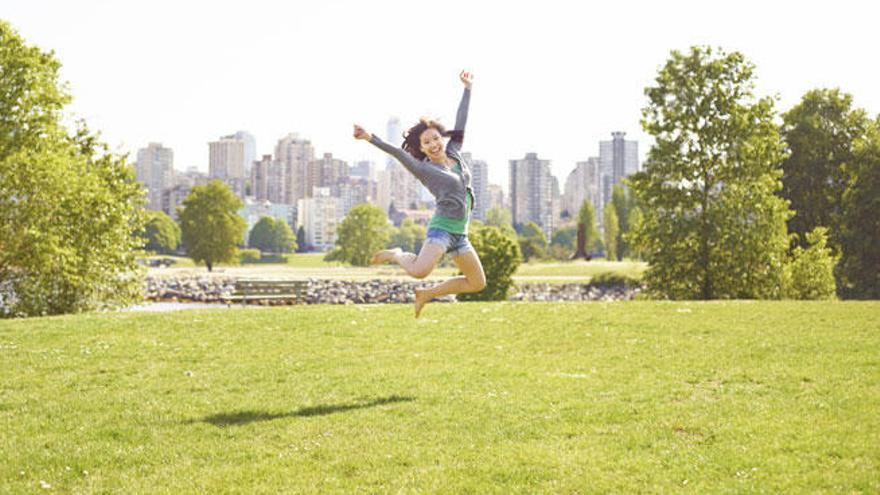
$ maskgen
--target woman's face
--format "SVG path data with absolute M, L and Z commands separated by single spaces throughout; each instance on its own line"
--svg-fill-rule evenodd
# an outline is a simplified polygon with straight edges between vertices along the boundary
M 434 128 L 428 128 L 420 134 L 420 145 L 421 151 L 431 158 L 442 157 L 444 146 L 443 139 L 439 132 Z

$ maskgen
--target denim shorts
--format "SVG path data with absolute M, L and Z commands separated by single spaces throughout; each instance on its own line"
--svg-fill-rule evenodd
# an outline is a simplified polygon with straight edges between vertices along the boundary
M 445 253 L 449 254 L 454 257 L 465 253 L 469 251 L 474 251 L 473 247 L 469 241 L 466 234 L 456 234 L 440 229 L 432 228 L 427 231 L 425 243 L 431 243 L 439 245 L 445 248 Z

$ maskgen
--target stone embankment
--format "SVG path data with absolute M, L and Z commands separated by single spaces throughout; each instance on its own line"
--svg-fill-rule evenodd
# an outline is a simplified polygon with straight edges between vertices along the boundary
M 413 303 L 413 290 L 417 287 L 427 287 L 437 282 L 413 282 L 390 280 L 353 281 L 309 279 L 306 296 L 300 303 L 315 304 Z M 235 289 L 235 277 L 179 277 L 147 278 L 145 298 L 152 301 L 205 302 L 225 302 Z M 620 285 L 561 284 L 520 284 L 512 290 L 509 300 L 516 301 L 611 301 L 632 299 L 641 290 L 637 287 L 627 287 Z M 259 304 L 292 304 L 292 300 L 254 300 Z M 443 299 L 452 300 L 451 296 Z

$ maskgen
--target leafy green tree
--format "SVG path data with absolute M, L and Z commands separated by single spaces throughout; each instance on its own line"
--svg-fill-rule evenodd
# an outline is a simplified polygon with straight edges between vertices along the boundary
M 628 222 L 629 216 L 629 211 L 632 205 L 631 195 L 619 183 L 613 187 L 611 205 L 614 210 L 618 220 L 618 232 L 615 240 L 616 244 L 616 256 L 619 261 L 629 254 L 629 244 L 625 238 L 625 234 L 629 231 L 629 226 Z
M 788 221 L 789 231 L 797 235 L 801 246 L 805 246 L 807 234 L 820 225 L 829 228 L 829 242 L 836 253 L 840 251 L 840 225 L 843 212 L 843 195 L 852 178 L 855 142 L 865 138 L 870 121 L 863 110 L 853 108 L 852 96 L 837 89 L 817 89 L 807 92 L 799 103 L 783 115 L 782 134 L 790 154 L 782 163 L 783 171 L 781 196 L 789 200 L 795 213 Z
M 641 260 L 643 256 L 638 246 L 633 244 L 631 238 L 633 232 L 637 232 L 640 230 L 644 220 L 642 211 L 639 207 L 635 206 L 629 212 L 628 224 L 629 230 L 625 235 L 625 237 L 630 246 L 630 256 L 638 260 Z
M 372 255 L 386 246 L 391 232 L 387 217 L 381 209 L 371 204 L 364 203 L 353 207 L 337 228 L 337 236 L 336 247 L 324 257 L 326 261 L 337 261 L 346 262 L 356 266 L 367 266 Z
M 603 213 L 604 243 L 606 251 L 606 259 L 610 261 L 620 261 L 620 250 L 617 243 L 620 229 L 617 215 L 614 207 L 610 204 L 604 208 Z
M 487 285 L 481 292 L 457 294 L 456 299 L 464 301 L 489 301 L 506 300 L 513 283 L 512 275 L 514 274 L 523 260 L 516 241 L 500 228 L 492 226 L 484 226 L 470 231 L 469 238 L 482 263 Z
M 596 223 L 596 215 L 591 200 L 585 200 L 582 204 L 578 214 L 577 223 L 578 229 L 582 224 L 584 227 L 584 252 L 576 251 L 575 257 L 588 256 L 590 252 L 597 252 L 603 250 L 599 245 L 601 241 Z M 576 249 L 580 249 L 578 246 Z
M 401 223 L 400 227 L 393 230 L 387 247 L 398 247 L 407 252 L 418 253 L 420 250 L 426 238 L 426 230 L 425 226 L 417 224 L 410 218 L 405 218 Z
M 844 297 L 863 299 L 880 299 L 880 119 L 872 126 L 865 139 L 856 142 L 853 164 L 856 168 L 853 179 L 843 197 L 843 210 L 840 233 L 842 253 L 839 265 L 840 294 Z
M 288 253 L 296 249 L 296 242 L 292 231 L 286 222 L 281 219 L 276 219 L 272 217 L 264 216 L 254 225 L 248 237 L 248 247 L 255 248 L 265 253 Z
M 106 146 L 80 121 L 71 132 L 63 123 L 63 109 L 72 99 L 59 78 L 60 64 L 51 53 L 28 45 L 8 23 L 0 20 L 0 317 L 60 314 L 123 306 L 143 298 L 142 272 L 136 263 L 136 255 L 143 246 L 144 203 L 142 190 L 125 158 L 111 154 Z
M 783 296 L 788 298 L 813 300 L 824 299 L 834 299 L 836 291 L 834 270 L 837 260 L 827 245 L 827 227 L 818 227 L 806 235 L 808 247 L 805 249 L 800 246 L 794 248 L 790 262 L 786 265 L 784 291 Z
M 163 212 L 149 210 L 147 213 L 147 222 L 145 228 L 146 250 L 161 254 L 172 254 L 178 248 L 181 238 L 181 232 L 180 228 L 172 218 Z
M 305 252 L 307 248 L 306 238 L 306 234 L 303 226 L 300 226 L 297 230 L 296 238 L 297 252 Z
M 542 229 L 534 222 L 528 222 L 523 228 L 518 240 L 522 256 L 525 261 L 533 259 L 540 259 L 546 257 L 547 243 L 546 237 Z
M 490 226 L 502 227 L 507 226 L 512 226 L 512 215 L 510 211 L 506 209 L 496 207 L 496 208 L 487 209 L 485 217 L 485 225 Z
M 629 182 L 643 209 L 644 219 L 640 231 L 632 237 L 650 265 L 644 277 L 651 294 L 675 299 L 756 298 L 780 297 L 783 269 L 789 242 L 785 224 L 791 214 L 784 200 L 778 196 L 784 147 L 773 119 L 773 99 L 756 99 L 753 93 L 753 66 L 739 53 L 728 54 L 708 48 L 694 47 L 686 55 L 675 50 L 659 73 L 655 85 L 646 89 L 649 103 L 643 110 L 643 128 L 655 138 L 643 171 L 630 177 Z
M 577 234 L 576 226 L 570 224 L 559 228 L 553 232 L 548 252 L 553 259 L 560 260 L 569 260 L 575 249 Z
M 227 185 L 219 180 L 214 180 L 206 185 L 195 186 L 183 202 L 182 207 L 178 207 L 178 214 L 184 243 L 189 257 L 197 263 L 205 263 L 209 272 L 216 263 L 236 263 L 239 259 L 237 247 L 243 243 L 247 226 L 245 220 L 236 213 L 243 206 L 241 200 L 231 191 Z
M 555 231 L 551 237 L 551 245 L 557 245 L 565 248 L 569 250 L 574 250 L 576 242 L 577 231 L 575 226 L 569 225 L 570 226 L 563 227 Z

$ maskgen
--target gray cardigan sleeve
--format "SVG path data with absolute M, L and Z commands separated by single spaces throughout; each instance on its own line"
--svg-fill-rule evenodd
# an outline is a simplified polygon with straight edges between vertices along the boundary
M 380 138 L 373 134 L 369 142 L 394 157 L 408 170 L 415 176 L 420 179 L 423 177 L 422 169 L 425 165 L 422 161 L 418 160 L 410 154 L 401 148 L 396 147 L 384 142 Z
M 471 90 L 466 87 L 464 91 L 458 108 L 454 130 L 456 131 L 451 138 L 447 146 L 447 150 L 459 152 L 463 144 L 464 132 L 467 120 L 469 105 Z

